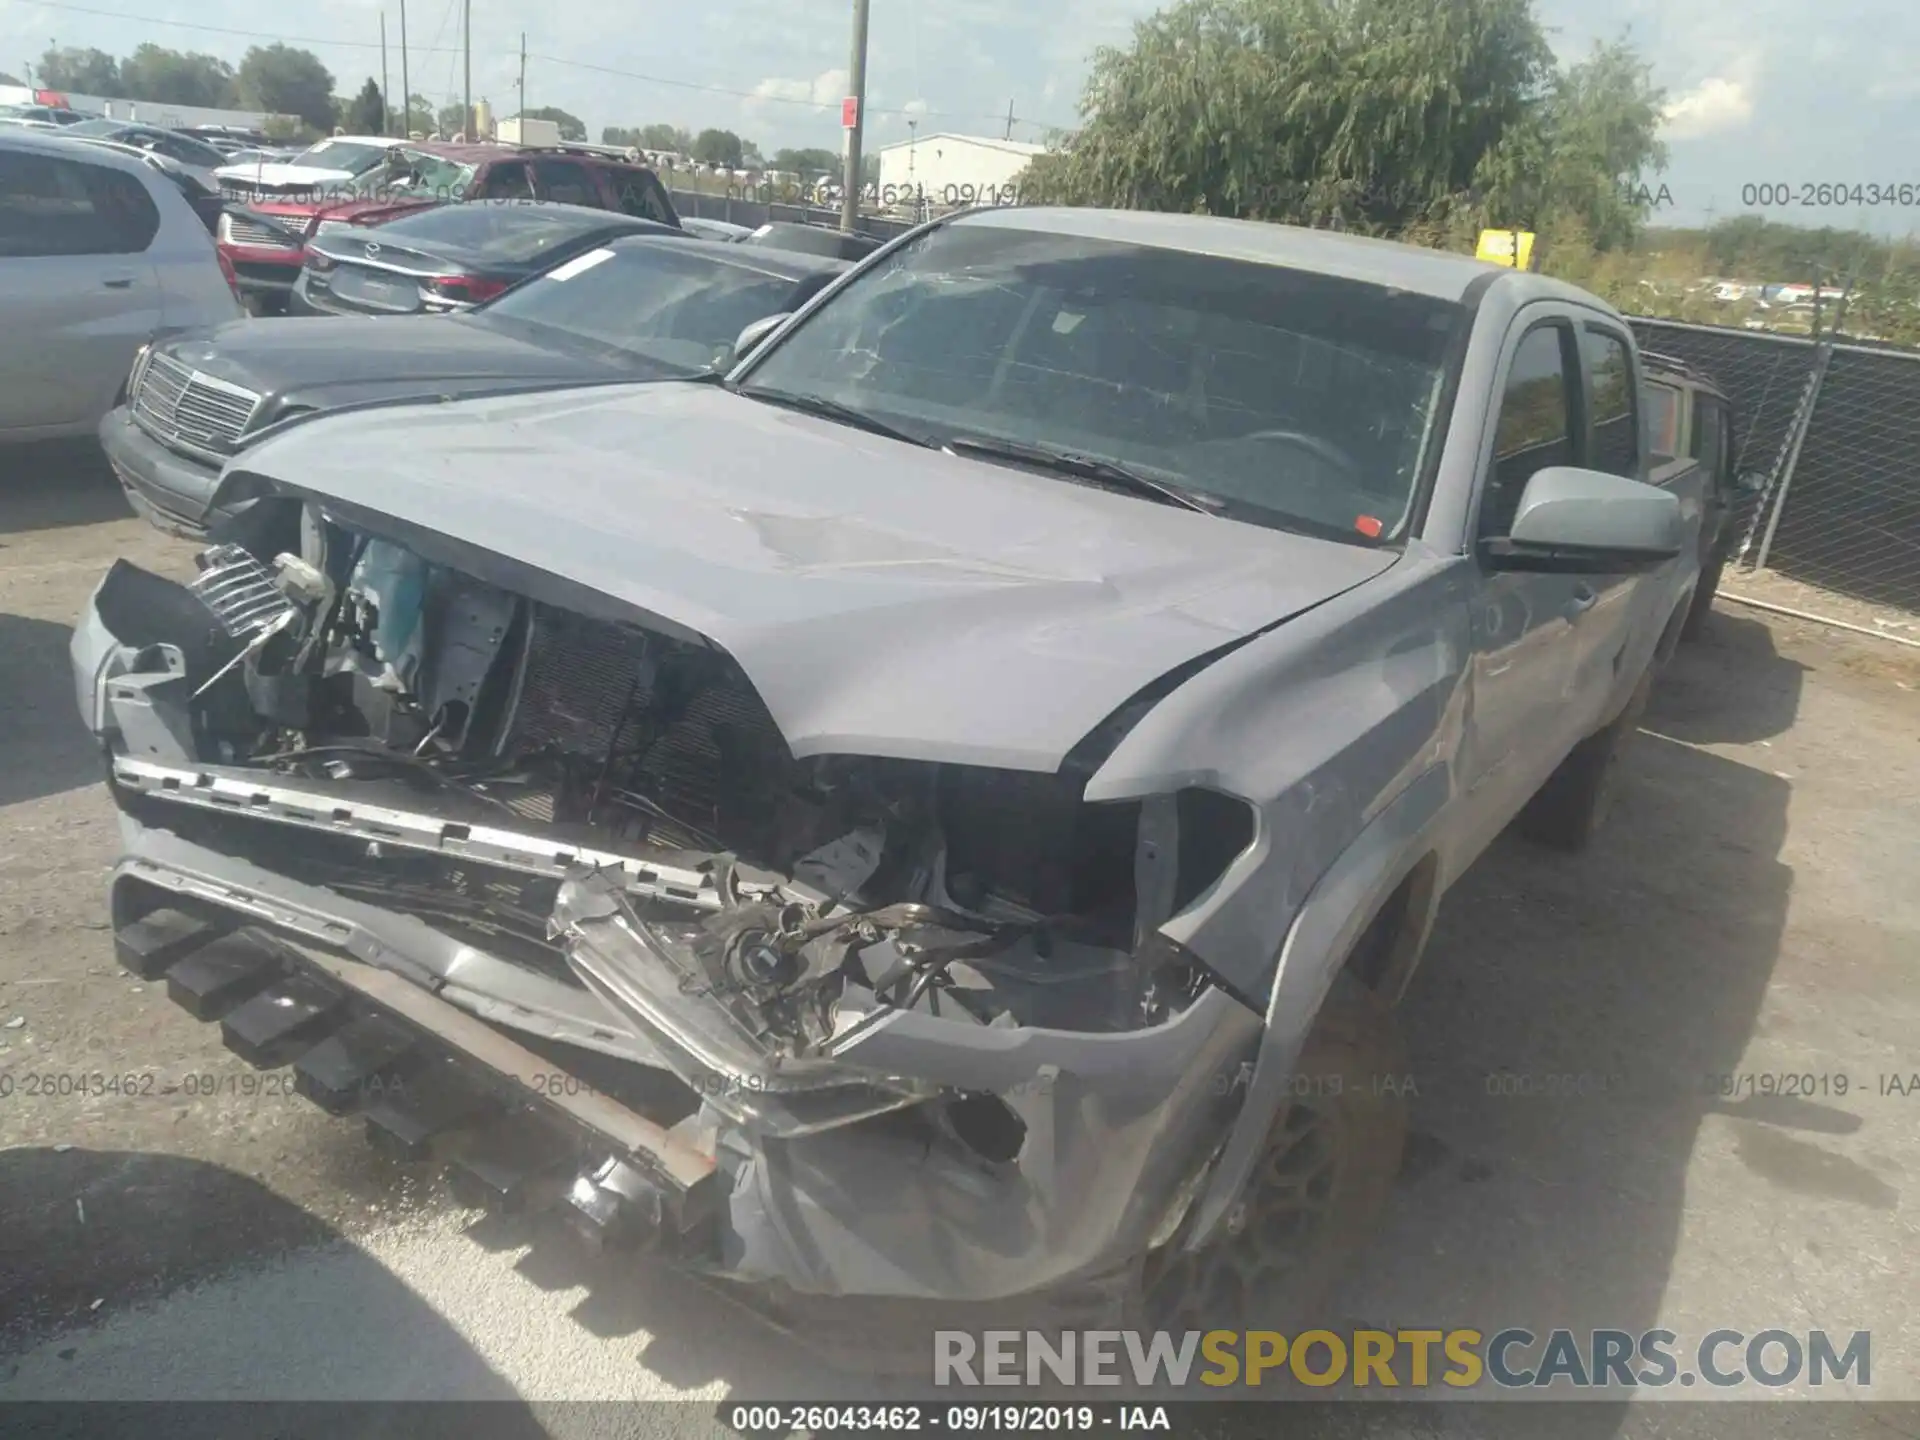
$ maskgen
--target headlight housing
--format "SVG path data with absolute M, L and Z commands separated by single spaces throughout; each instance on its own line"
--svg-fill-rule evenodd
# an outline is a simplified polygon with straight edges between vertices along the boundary
M 142 344 L 136 352 L 127 380 L 127 399 L 130 404 L 136 396 L 153 351 L 153 341 Z

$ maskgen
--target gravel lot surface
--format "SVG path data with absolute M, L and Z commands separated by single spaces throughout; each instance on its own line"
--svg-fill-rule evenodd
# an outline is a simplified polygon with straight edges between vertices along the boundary
M 1566 860 L 1503 839 L 1452 895 L 1404 1013 L 1414 1059 L 1416 1139 L 1381 1241 L 1341 1295 L 1352 1320 L 1382 1326 L 1672 1329 L 1686 1346 L 1712 1329 L 1872 1331 L 1871 1398 L 1920 1402 L 1920 654 L 1727 607 L 1662 681 L 1609 829 L 1590 855 Z M 435 1177 L 405 1174 L 373 1155 L 357 1129 L 261 1083 L 204 1028 L 115 966 L 102 900 L 117 836 L 96 753 L 77 722 L 65 651 L 72 619 L 115 556 L 175 575 L 190 573 L 190 549 L 134 520 L 95 454 L 57 447 L 0 456 L 0 1076 L 13 1080 L 0 1115 L 0 1398 L 516 1399 L 551 1433 L 711 1434 L 724 1396 L 863 1395 L 873 1382 L 832 1374 L 691 1283 L 638 1265 L 595 1264 L 566 1246 L 452 1209 Z M 1315 1423 L 1326 1434 L 1716 1435 L 1913 1433 L 1860 1405 L 1724 1410 L 1724 1406 L 1533 1406 L 1517 1426 L 1378 1407 Z M 119 1094 L 26 1093 L 27 1076 L 128 1076 Z M 642 1412 L 547 1407 L 545 1402 L 649 1398 L 689 1402 Z

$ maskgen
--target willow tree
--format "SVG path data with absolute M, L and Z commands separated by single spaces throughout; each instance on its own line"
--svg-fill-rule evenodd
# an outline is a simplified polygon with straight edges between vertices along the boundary
M 1527 0 L 1185 0 L 1136 24 L 1131 45 L 1096 52 L 1081 105 L 1084 127 L 1029 167 L 1023 190 L 1033 201 L 1190 211 L 1391 233 L 1453 230 L 1494 203 L 1543 207 L 1559 202 L 1568 186 L 1558 177 L 1545 196 L 1522 188 L 1543 156 L 1609 203 L 1628 192 L 1616 182 L 1652 159 L 1659 112 L 1633 108 L 1653 93 L 1615 47 L 1605 67 L 1560 72 Z M 1560 138 L 1564 131 L 1617 169 L 1593 181 Z M 1629 114 L 1638 128 L 1619 145 L 1611 124 Z M 1627 80 L 1637 84 L 1629 103 L 1617 103 Z M 1502 217 L 1502 223 L 1525 223 L 1531 214 Z

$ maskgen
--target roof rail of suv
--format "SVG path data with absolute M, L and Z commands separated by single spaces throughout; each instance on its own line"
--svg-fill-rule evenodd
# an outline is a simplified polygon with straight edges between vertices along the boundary
M 598 144 L 581 141 L 562 141 L 555 144 L 535 144 L 519 145 L 511 147 L 527 153 L 555 153 L 588 155 L 631 163 L 645 165 L 644 158 L 637 148 Z
M 1651 368 L 1663 370 L 1689 378 L 1699 378 L 1699 371 L 1685 359 L 1668 353 L 1647 349 L 1643 347 L 1640 351 L 1641 358 Z

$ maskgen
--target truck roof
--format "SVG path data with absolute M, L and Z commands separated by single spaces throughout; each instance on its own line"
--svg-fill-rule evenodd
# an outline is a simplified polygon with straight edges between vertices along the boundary
M 1040 231 L 1290 267 L 1358 280 L 1447 300 L 1461 300 L 1470 286 L 1488 276 L 1513 292 L 1514 300 L 1567 299 L 1615 313 L 1605 302 L 1576 287 L 1536 273 L 1515 270 L 1466 256 L 1392 241 L 1263 221 L 1145 211 L 1064 207 L 1004 207 L 963 212 L 950 223 Z

